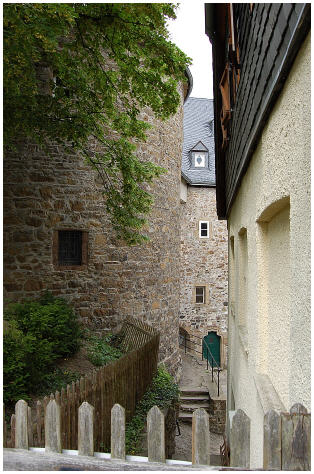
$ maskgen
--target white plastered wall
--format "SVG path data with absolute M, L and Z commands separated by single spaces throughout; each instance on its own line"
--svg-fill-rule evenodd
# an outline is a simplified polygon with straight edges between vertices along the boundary
M 235 301 L 229 308 L 229 353 L 228 406 L 231 407 L 231 386 L 234 394 L 235 409 L 242 408 L 251 419 L 251 468 L 262 468 L 263 436 L 262 426 L 264 412 L 271 407 L 289 409 L 293 403 L 300 402 L 310 409 L 310 136 L 310 81 L 311 77 L 310 58 L 310 36 L 301 47 L 283 89 L 271 113 L 234 203 L 228 220 L 229 238 L 229 256 L 231 248 L 230 238 L 234 237 L 234 261 L 230 258 L 229 278 L 230 285 L 229 302 Z M 246 327 L 242 326 L 241 303 L 237 280 L 241 274 L 241 236 L 245 230 L 247 234 L 247 288 Z M 271 389 L 271 396 L 265 396 L 268 381 L 267 390 Z

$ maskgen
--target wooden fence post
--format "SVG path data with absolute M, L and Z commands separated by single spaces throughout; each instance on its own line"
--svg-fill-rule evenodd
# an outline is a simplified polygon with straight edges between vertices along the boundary
M 42 405 L 40 401 L 37 401 L 36 408 L 36 423 L 37 437 L 37 441 L 38 447 L 43 447 L 42 425 L 43 425 L 42 409 Z
M 300 404 L 295 404 L 290 410 L 290 414 L 281 413 L 282 429 L 282 470 L 311 470 L 311 426 L 311 415 L 307 413 L 306 408 Z
M 33 447 L 34 446 L 33 433 L 32 413 L 32 412 L 30 407 L 28 407 L 28 445 L 29 447 Z
M 230 466 L 235 467 L 250 468 L 250 418 L 245 414 L 243 410 L 238 409 L 232 419 L 232 424 L 230 432 Z
M 5 405 L 3 405 L 3 447 L 6 448 L 7 446 L 7 424 L 5 418 Z
M 153 406 L 149 411 L 147 417 L 147 426 L 148 448 L 148 462 L 158 462 L 165 463 L 165 423 L 164 416 L 157 406 Z
M 94 456 L 94 438 L 93 434 L 94 416 L 94 407 L 87 402 L 83 402 L 79 408 L 78 415 L 78 454 L 85 456 Z
M 263 470 L 281 470 L 281 418 L 279 414 L 274 410 L 270 410 L 265 414 L 264 419 L 264 424 L 263 428 L 264 434 L 263 461 Z
M 11 417 L 11 435 L 10 446 L 11 448 L 15 448 L 15 440 L 16 422 L 16 418 L 15 414 L 12 414 Z
M 55 400 L 50 400 L 46 408 L 45 415 L 45 452 L 54 452 L 61 453 L 62 449 L 61 444 L 61 420 L 60 407 Z
M 111 411 L 111 458 L 118 459 L 125 459 L 125 410 L 120 404 L 115 404 Z
M 192 465 L 210 465 L 210 443 L 209 420 L 209 415 L 203 408 L 199 408 L 193 412 L 192 421 Z
M 15 430 L 15 448 L 20 449 L 28 449 L 28 405 L 24 400 L 20 400 L 16 403 L 15 408 L 16 425 Z

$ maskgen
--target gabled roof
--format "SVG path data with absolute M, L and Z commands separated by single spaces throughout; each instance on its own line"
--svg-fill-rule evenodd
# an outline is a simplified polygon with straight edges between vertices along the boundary
M 208 151 L 208 148 L 200 141 L 190 150 L 197 151 Z
M 214 140 L 214 127 L 213 122 L 214 118 L 213 103 L 212 99 L 196 98 L 190 97 L 186 102 L 184 106 L 184 135 L 182 159 L 182 175 L 187 182 L 191 185 L 215 186 L 215 163 Z M 208 151 L 209 157 L 209 168 L 190 169 L 191 164 L 190 159 L 190 150 L 204 151 Z

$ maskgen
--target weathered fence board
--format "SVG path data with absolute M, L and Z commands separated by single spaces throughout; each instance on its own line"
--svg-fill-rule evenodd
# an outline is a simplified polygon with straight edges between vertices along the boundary
M 15 439 L 16 423 L 16 419 L 15 414 L 12 414 L 11 419 L 11 438 L 10 442 L 11 448 L 15 448 Z
M 292 407 L 289 414 L 281 413 L 282 429 L 282 470 L 311 470 L 311 465 L 310 460 L 311 446 L 310 416 L 302 405 L 297 404 Z
M 4 448 L 8 447 L 7 438 L 7 425 L 5 417 L 5 408 L 3 405 L 3 446 Z
M 27 409 L 27 414 L 28 422 L 27 420 L 28 436 L 28 446 L 30 447 L 34 445 L 33 427 L 32 418 L 32 414 L 31 409 L 29 406 Z
M 148 455 L 148 460 L 151 462 L 165 462 L 165 422 L 164 415 L 156 405 L 149 410 L 147 417 L 147 433 Z
M 48 452 L 52 452 L 61 453 L 62 448 L 61 441 L 61 418 L 60 407 L 55 400 L 50 400 L 46 408 L 45 417 L 45 450 Z
M 78 454 L 85 456 L 93 456 L 94 452 L 94 437 L 93 433 L 94 419 L 94 408 L 87 402 L 83 402 L 79 408 L 78 417 Z
M 15 408 L 16 425 L 15 428 L 15 448 L 20 449 L 28 449 L 28 405 L 24 400 L 20 400 L 16 403 Z
M 236 413 L 232 419 L 232 424 L 230 432 L 230 465 L 233 467 L 237 467 L 250 468 L 250 418 L 245 414 L 243 410 L 238 409 Z
M 192 417 L 192 464 L 203 465 L 210 465 L 210 447 L 209 424 L 209 414 L 202 408 L 198 408 L 200 409 L 195 410 Z
M 274 410 L 270 410 L 264 417 L 264 440 L 263 463 L 263 468 L 266 470 L 281 470 L 281 418 L 279 414 Z
M 111 411 L 111 457 L 115 459 L 125 459 L 125 410 L 120 404 L 115 404 Z

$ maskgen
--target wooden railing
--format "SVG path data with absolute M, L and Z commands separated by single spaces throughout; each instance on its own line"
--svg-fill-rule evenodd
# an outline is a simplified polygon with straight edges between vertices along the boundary
M 83 377 L 64 388 L 36 403 L 34 409 L 28 408 L 28 434 L 30 445 L 36 447 L 45 447 L 45 427 L 44 420 L 47 406 L 51 400 L 55 400 L 60 409 L 62 445 L 64 449 L 77 449 L 78 443 L 78 408 L 83 402 L 87 402 L 93 406 L 97 422 L 94 427 L 94 436 L 95 450 L 107 450 L 110 445 L 110 414 L 112 406 L 117 403 L 125 407 L 127 422 L 135 412 L 136 405 L 147 389 L 157 371 L 159 343 L 159 333 L 145 323 L 129 318 L 123 325 L 121 332 L 122 340 L 122 345 L 125 351 L 129 351 L 121 358 L 113 363 L 95 370 L 92 374 Z M 15 447 L 16 425 L 16 415 L 12 414 L 10 426 L 4 425 L 4 446 L 9 447 Z

